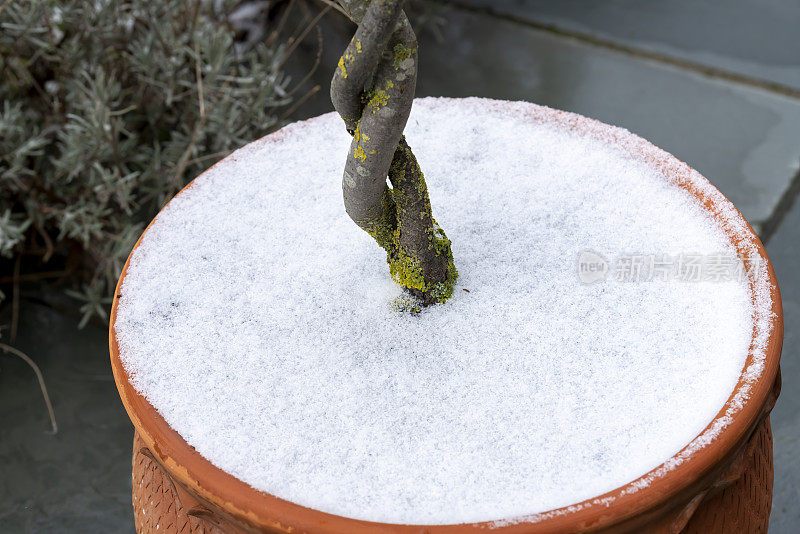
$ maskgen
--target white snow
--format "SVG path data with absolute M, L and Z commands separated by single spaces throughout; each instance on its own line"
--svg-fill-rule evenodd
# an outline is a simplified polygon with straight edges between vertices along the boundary
M 133 253 L 122 289 L 115 329 L 122 359 L 135 387 L 202 456 L 253 487 L 312 508 L 354 518 L 395 523 L 437 524 L 500 520 L 537 520 L 538 514 L 590 499 L 678 461 L 677 452 L 705 446 L 726 423 L 702 432 L 729 398 L 743 369 L 754 330 L 763 352 L 771 302 L 764 281 L 754 299 L 747 279 L 724 281 L 617 281 L 614 260 L 625 256 L 736 255 L 729 239 L 698 203 L 673 183 L 678 175 L 714 199 L 733 231 L 745 231 L 736 210 L 692 169 L 624 130 L 530 104 L 474 99 L 417 99 L 405 133 L 427 177 L 435 217 L 451 239 L 460 275 L 453 298 L 416 316 L 396 311 L 393 302 L 402 292 L 389 278 L 384 252 L 349 220 L 342 207 L 340 179 L 350 138 L 333 113 L 291 126 L 241 149 L 205 173 L 161 212 Z M 578 278 L 577 257 L 588 250 L 610 262 L 606 280 L 584 285 Z M 751 381 L 761 373 L 763 353 L 746 372 Z

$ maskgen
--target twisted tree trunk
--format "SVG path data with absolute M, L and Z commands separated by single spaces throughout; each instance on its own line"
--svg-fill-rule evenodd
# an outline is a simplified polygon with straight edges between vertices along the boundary
M 345 208 L 349 216 L 385 249 L 392 277 L 409 291 L 423 306 L 444 301 L 451 296 L 457 275 L 448 239 L 433 219 L 425 180 L 415 157 L 402 134 L 410 112 L 415 90 L 417 71 L 417 44 L 416 37 L 402 8 L 402 0 L 337 0 L 345 12 L 359 27 L 340 60 L 331 84 L 331 100 L 353 138 L 344 171 L 343 192 Z M 393 187 L 387 186 L 387 175 Z

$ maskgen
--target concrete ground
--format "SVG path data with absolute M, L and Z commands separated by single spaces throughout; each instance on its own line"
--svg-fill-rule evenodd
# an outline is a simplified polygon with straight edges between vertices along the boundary
M 430 31 L 421 34 L 419 95 L 472 96 L 527 100 L 576 112 L 628 128 L 690 163 L 729 196 L 762 236 L 779 277 L 785 314 L 785 337 L 782 363 L 784 387 L 772 417 L 775 440 L 775 492 L 770 531 L 780 534 L 796 533 L 800 520 L 800 348 L 800 204 L 795 200 L 800 192 L 800 50 L 796 43 L 800 6 L 793 0 L 710 0 L 700 3 L 689 0 L 618 0 L 614 2 L 460 0 L 448 6 L 439 42 Z M 96 325 L 77 330 L 77 317 L 66 313 L 59 297 L 45 289 L 24 292 L 19 336 L 15 344 L 39 363 L 49 386 L 59 424 L 59 433 L 48 436 L 46 414 L 33 373 L 20 360 L 0 354 L 0 533 L 39 532 L 133 532 L 130 504 L 130 450 L 133 430 L 119 401 L 108 364 L 106 329 Z M 324 89 L 297 111 L 299 119 L 330 110 L 325 85 L 351 30 L 333 15 L 322 22 L 326 45 L 321 69 L 314 78 Z M 315 55 L 314 46 L 303 47 L 298 53 Z

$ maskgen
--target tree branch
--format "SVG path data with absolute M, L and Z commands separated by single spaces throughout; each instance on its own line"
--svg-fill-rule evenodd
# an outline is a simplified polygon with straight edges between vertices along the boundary
M 402 8 L 401 0 L 352 0 L 338 0 L 341 6 L 352 20 L 360 25 L 341 58 L 331 84 L 331 100 L 353 138 L 343 175 L 343 193 L 345 208 L 350 217 L 385 249 L 393 278 L 404 286 L 425 305 L 444 301 L 451 295 L 457 272 L 453 264 L 449 241 L 433 219 L 424 178 L 414 155 L 402 136 L 413 102 L 417 73 L 417 39 Z M 387 187 L 388 174 L 395 189 Z

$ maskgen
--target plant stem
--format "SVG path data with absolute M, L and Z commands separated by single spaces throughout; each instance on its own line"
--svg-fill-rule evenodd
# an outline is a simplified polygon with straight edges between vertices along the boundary
M 27 355 L 18 349 L 4 343 L 0 342 L 0 347 L 3 351 L 19 357 L 31 367 L 35 373 L 47 408 L 52 428 L 50 431 L 45 432 L 49 434 L 56 434 L 58 431 L 57 423 L 47 388 L 40 369 L 36 363 Z
M 417 73 L 417 40 L 399 0 L 337 0 L 347 14 L 359 27 L 340 60 L 331 84 L 331 100 L 353 138 L 343 175 L 343 193 L 345 208 L 351 219 L 374 238 L 386 251 L 392 277 L 418 299 L 423 306 L 443 301 L 450 297 L 457 277 L 449 241 L 433 219 L 425 180 L 413 152 L 402 136 L 413 102 Z M 389 189 L 387 175 L 395 188 Z

